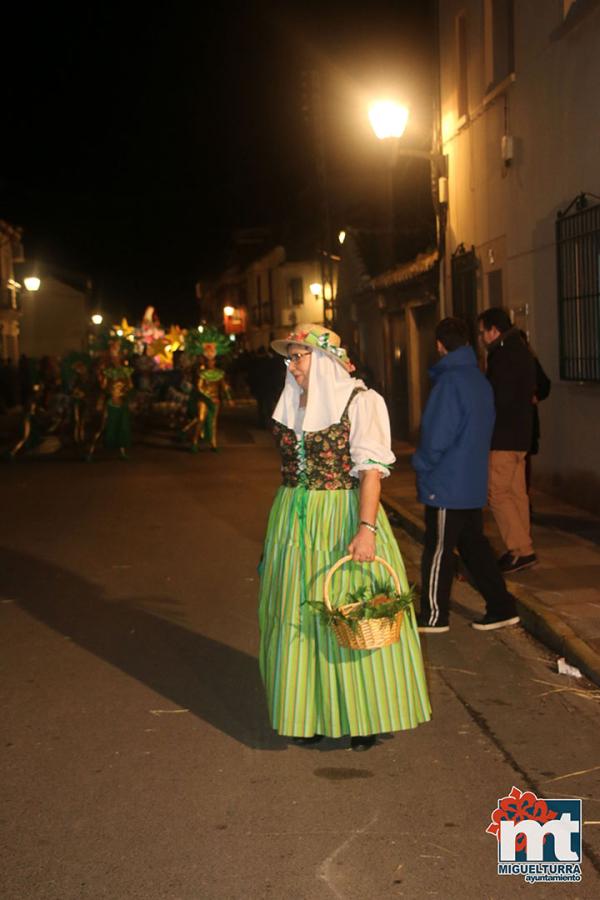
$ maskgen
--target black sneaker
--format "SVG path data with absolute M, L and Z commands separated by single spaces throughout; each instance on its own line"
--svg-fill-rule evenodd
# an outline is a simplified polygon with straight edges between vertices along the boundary
M 539 562 L 535 553 L 527 556 L 517 556 L 512 554 L 506 559 L 503 557 L 500 563 L 500 568 L 503 574 L 509 574 L 535 566 Z
M 510 551 L 505 552 L 502 556 L 498 558 L 497 563 L 501 570 L 507 565 L 512 562 L 513 557 L 517 555 L 513 553 L 514 552 Z
M 448 623 L 443 623 L 431 624 L 425 619 L 417 616 L 417 625 L 419 633 L 445 633 L 449 631 L 450 627 Z
M 518 624 L 521 620 L 517 614 L 507 617 L 490 616 L 486 614 L 482 619 L 472 623 L 472 628 L 481 631 L 494 630 Z

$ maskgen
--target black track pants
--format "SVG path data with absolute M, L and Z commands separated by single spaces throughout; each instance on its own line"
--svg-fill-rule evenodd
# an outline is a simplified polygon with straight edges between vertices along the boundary
M 421 568 L 421 602 L 420 619 L 430 625 L 448 625 L 451 587 L 454 575 L 453 550 L 457 549 L 477 588 L 486 601 L 486 611 L 490 616 L 502 618 L 515 615 L 515 599 L 508 591 L 491 547 L 483 532 L 483 518 L 481 509 L 447 509 L 425 506 L 426 533 Z

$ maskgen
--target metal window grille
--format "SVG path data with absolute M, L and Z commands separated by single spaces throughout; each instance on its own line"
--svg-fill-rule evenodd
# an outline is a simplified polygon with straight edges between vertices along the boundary
M 564 212 L 558 214 L 556 226 L 558 299 L 559 305 L 560 373 L 562 380 L 584 382 L 600 382 L 600 204 L 589 207 L 586 195 L 580 195 Z

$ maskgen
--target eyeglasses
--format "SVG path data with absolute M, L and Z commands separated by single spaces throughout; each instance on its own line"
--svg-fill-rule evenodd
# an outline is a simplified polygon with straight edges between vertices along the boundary
M 284 362 L 286 366 L 288 366 L 293 363 L 296 364 L 300 361 L 299 360 L 306 356 L 311 355 L 312 351 L 301 352 L 291 354 L 288 356 L 284 357 Z

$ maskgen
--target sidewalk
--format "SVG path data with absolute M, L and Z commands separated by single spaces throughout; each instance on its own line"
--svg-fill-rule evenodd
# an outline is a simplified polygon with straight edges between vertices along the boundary
M 532 494 L 534 546 L 540 562 L 537 567 L 512 575 L 508 582 L 510 589 L 518 598 L 520 616 L 524 627 L 558 654 L 577 667 L 596 683 L 600 685 L 600 518 L 535 490 Z M 416 498 L 415 477 L 410 465 L 411 445 L 395 441 L 396 466 L 390 477 L 382 482 L 382 502 L 396 515 L 399 525 L 415 539 L 422 543 L 424 533 L 423 508 Z M 493 519 L 488 512 L 486 516 L 486 532 L 499 555 L 504 551 Z

